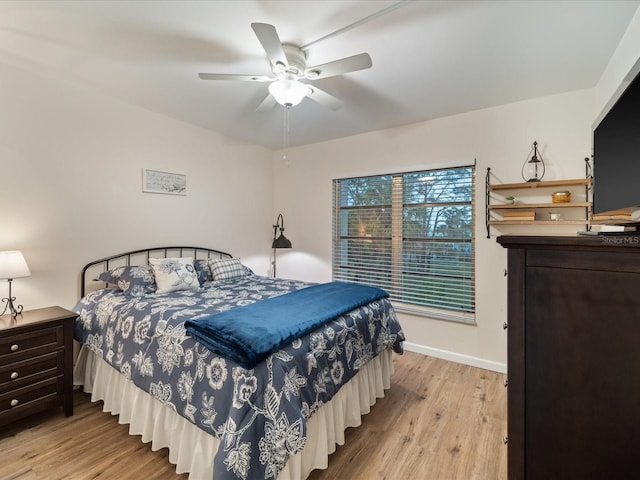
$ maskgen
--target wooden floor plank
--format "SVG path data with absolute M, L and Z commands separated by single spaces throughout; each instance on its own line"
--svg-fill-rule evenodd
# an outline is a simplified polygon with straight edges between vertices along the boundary
M 396 372 L 392 380 L 392 387 L 363 420 L 362 427 L 347 430 L 346 446 L 342 446 L 330 457 L 328 470 L 313 472 L 308 480 L 332 480 L 336 478 L 393 480 L 411 478 L 436 480 L 467 479 L 497 480 L 506 479 L 507 448 L 501 441 L 506 433 L 506 390 L 503 384 L 505 375 L 408 352 L 401 357 L 395 357 Z
M 505 375 L 408 352 L 394 357 L 395 369 L 391 387 L 364 418 L 360 427 L 346 430 L 346 446 L 340 446 L 329 458 L 329 469 L 313 471 L 308 480 L 403 480 L 409 478 L 437 480 L 506 480 L 507 448 L 501 441 L 506 433 L 506 390 L 503 385 Z M 176 475 L 174 466 L 169 463 L 167 450 L 152 451 L 150 444 L 141 443 L 140 436 L 128 436 L 128 426 L 118 424 L 116 417 L 102 411 L 102 402 L 91 403 L 88 394 L 76 391 L 74 399 L 74 415 L 66 419 L 60 410 L 32 417 L 0 431 L 0 480 L 78 480 L 93 479 L 100 480 L 152 478 L 156 480 L 186 480 L 188 475 Z

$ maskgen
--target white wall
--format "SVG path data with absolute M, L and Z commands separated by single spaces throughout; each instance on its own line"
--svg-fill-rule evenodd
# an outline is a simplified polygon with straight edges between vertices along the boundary
M 626 31 L 595 88 L 594 118 L 599 121 L 602 114 L 608 110 L 633 78 L 640 70 L 640 9 L 637 10 Z
M 135 107 L 0 64 L 0 193 L 0 250 L 22 249 L 32 273 L 32 277 L 15 279 L 12 290 L 26 310 L 56 304 L 70 309 L 78 299 L 79 272 L 84 264 L 96 258 L 138 248 L 176 244 L 213 247 L 238 255 L 258 273 L 267 273 L 269 265 L 270 227 L 272 207 L 271 152 L 263 148 L 236 143 L 220 135 Z M 141 193 L 141 170 L 143 166 L 187 175 L 188 196 Z M 0 296 L 6 296 L 6 286 L 4 280 L 0 284 Z
M 477 158 L 476 197 L 476 232 L 477 326 L 472 326 L 404 314 L 400 315 L 410 348 L 443 357 L 502 371 L 506 369 L 506 335 L 501 325 L 506 321 L 506 251 L 496 243 L 496 229 L 488 240 L 484 224 L 484 180 L 487 167 L 503 182 L 521 182 L 521 168 L 534 140 L 538 140 L 547 168 L 545 180 L 584 177 L 584 158 L 591 155 L 591 123 L 593 119 L 593 90 L 585 90 L 506 105 L 416 124 L 287 150 L 287 162 L 282 159 L 282 152 L 274 153 L 274 211 L 284 213 L 287 237 L 293 242 L 293 250 L 278 252 L 278 275 L 314 281 L 329 281 L 331 274 L 332 178 L 384 173 L 472 163 Z M 577 228 L 566 228 L 551 233 L 574 232 Z M 521 228 L 520 233 L 534 233 Z

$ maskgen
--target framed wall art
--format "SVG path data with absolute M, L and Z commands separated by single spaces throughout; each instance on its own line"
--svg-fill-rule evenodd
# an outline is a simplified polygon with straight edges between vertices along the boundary
M 144 168 L 142 170 L 142 192 L 178 195 L 187 195 L 186 175 Z

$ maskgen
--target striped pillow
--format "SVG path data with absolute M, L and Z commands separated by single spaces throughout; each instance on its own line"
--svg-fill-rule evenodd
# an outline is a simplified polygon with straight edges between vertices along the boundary
M 240 259 L 209 259 L 209 265 L 213 279 L 213 281 L 227 281 L 241 278 L 247 275 L 247 271 L 240 261 Z

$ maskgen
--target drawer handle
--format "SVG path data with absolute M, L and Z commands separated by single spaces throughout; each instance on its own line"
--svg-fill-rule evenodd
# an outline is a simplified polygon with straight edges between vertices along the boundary
M 19 377 L 19 373 L 14 371 L 14 372 L 11 373 L 10 378 L 13 380 L 17 379 Z
M 12 399 L 10 403 L 11 407 L 14 407 L 18 405 L 19 404 L 19 400 L 17 399 Z
M 19 349 L 19 345 L 17 344 L 13 344 L 12 346 L 11 344 L 10 350 L 13 352 L 17 351 Z

